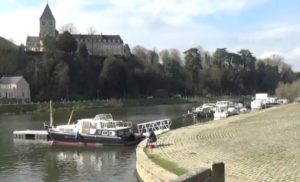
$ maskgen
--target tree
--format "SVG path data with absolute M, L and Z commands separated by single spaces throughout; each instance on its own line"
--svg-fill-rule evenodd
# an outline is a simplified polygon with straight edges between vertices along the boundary
M 226 49 L 227 48 L 218 48 L 213 55 L 213 64 L 222 69 L 222 68 L 226 68 L 228 64 L 228 53 Z
M 275 66 L 279 67 L 278 68 L 278 72 L 280 73 L 280 79 L 285 83 L 292 83 L 290 82 L 294 81 L 294 73 L 291 68 L 291 66 L 282 61 L 285 59 L 279 55 L 274 54 L 269 57 L 266 58 L 262 60 L 266 65 Z
M 108 96 L 113 96 L 117 97 L 124 96 L 126 95 L 127 77 L 127 71 L 126 69 L 122 58 L 118 56 L 108 56 L 104 61 L 103 69 L 100 75 L 99 74 L 100 83 L 101 85 L 105 96 L 110 97 Z
M 78 32 L 77 28 L 71 23 L 68 23 L 60 27 L 60 31 L 61 33 L 68 32 L 72 34 L 77 34 Z
M 50 52 L 53 53 L 55 51 L 57 42 L 56 42 L 55 38 L 52 37 L 47 35 L 48 36 L 44 37 L 43 42 L 44 48 L 46 52 Z
M 276 89 L 275 92 L 277 97 L 280 98 L 285 98 L 289 100 L 290 101 L 294 101 L 295 99 L 299 99 L 300 95 L 300 80 L 297 80 L 291 83 L 287 83 L 285 84 L 281 82 L 280 83 Z
M 132 51 L 132 52 L 142 63 L 146 65 L 147 63 L 146 64 L 147 58 L 147 51 L 149 51 L 145 48 L 141 46 L 138 45 L 134 47 Z
M 256 59 L 249 50 L 245 49 L 241 49 L 238 53 L 240 54 L 242 62 L 243 62 L 243 65 L 244 71 L 251 71 L 255 70 L 255 65 Z
M 276 88 L 280 80 L 280 75 L 278 72 L 278 67 L 276 66 L 266 65 L 263 61 L 259 61 L 257 64 L 257 70 L 256 79 L 255 79 L 257 82 L 257 90 L 261 92 L 267 92 L 272 94 Z
M 192 84 L 192 88 L 194 93 L 200 93 L 200 72 L 202 68 L 202 63 L 201 56 L 198 49 L 196 48 L 192 48 L 184 52 L 185 54 L 185 68 L 190 72 L 191 76 Z
M 131 56 L 131 52 L 130 48 L 128 44 L 125 44 L 124 47 L 124 53 L 125 57 L 130 57 Z
M 61 61 L 55 66 L 53 74 L 53 78 L 57 83 L 57 96 L 56 96 L 58 99 L 63 98 L 69 99 L 69 84 L 70 80 L 69 73 L 69 67 L 65 62 Z
M 77 42 L 73 36 L 67 31 L 63 32 L 65 33 L 59 35 L 57 42 L 57 48 L 60 50 L 65 51 L 63 52 L 74 53 L 77 49 Z
M 88 35 L 92 38 L 90 39 L 91 43 L 91 47 L 90 52 L 91 50 L 91 55 L 95 54 L 94 53 L 94 43 L 95 39 L 94 41 L 95 37 L 96 29 L 93 27 L 89 27 L 87 30 Z
M 88 51 L 85 43 L 80 43 L 78 53 L 79 57 L 83 58 L 87 58 L 88 56 Z
M 159 57 L 155 50 L 151 51 L 150 49 L 148 52 L 147 50 L 147 61 L 146 59 L 147 64 L 152 65 L 158 64 L 159 62 Z

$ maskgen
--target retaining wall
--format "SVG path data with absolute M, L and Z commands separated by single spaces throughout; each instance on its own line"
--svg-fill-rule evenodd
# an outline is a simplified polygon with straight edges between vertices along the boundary
M 157 165 L 148 158 L 144 151 L 145 144 L 145 140 L 137 146 L 136 153 L 137 158 L 136 163 L 136 168 L 138 176 L 138 180 L 144 182 L 164 182 L 168 181 L 175 182 L 225 182 L 225 166 L 223 162 L 213 163 L 211 167 L 199 167 L 180 176 L 172 173 Z

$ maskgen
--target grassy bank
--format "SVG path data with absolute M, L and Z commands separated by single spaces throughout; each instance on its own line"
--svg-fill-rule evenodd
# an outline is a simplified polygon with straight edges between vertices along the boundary
M 228 100 L 243 101 L 247 101 L 252 98 L 248 96 L 220 96 L 218 97 L 193 97 L 171 98 L 153 98 L 149 99 L 145 98 L 131 99 L 113 99 L 93 100 L 73 101 L 53 102 L 53 109 L 56 110 L 72 109 L 79 110 L 96 108 L 107 107 L 123 107 L 142 106 L 159 105 L 172 104 L 195 103 L 201 104 L 207 102 L 215 102 L 219 100 Z M 49 102 L 34 102 L 36 103 L 18 104 L 8 104 L 0 105 L 0 114 L 15 114 L 33 112 L 44 112 L 49 110 Z
M 175 174 L 179 176 L 187 172 L 188 170 L 184 168 L 178 166 L 176 163 L 172 162 L 160 157 L 159 155 L 151 153 L 147 148 L 144 148 L 144 151 L 145 153 L 148 157 L 150 159 L 156 164 L 159 166 L 160 166 L 170 172 Z

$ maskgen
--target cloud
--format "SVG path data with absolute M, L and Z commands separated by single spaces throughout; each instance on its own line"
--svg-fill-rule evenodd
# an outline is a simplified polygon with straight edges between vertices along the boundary
M 273 24 L 267 25 L 260 30 L 255 31 L 254 33 L 252 32 L 239 35 L 241 40 L 250 41 L 258 41 L 275 40 L 273 39 L 278 40 L 283 39 L 300 33 L 300 25 L 291 23 L 278 23 L 275 25 Z
M 100 32 L 120 34 L 124 33 L 129 35 L 131 31 L 138 33 L 133 37 L 128 37 L 134 41 L 139 39 L 139 37 L 146 36 L 153 31 L 166 30 L 170 30 L 170 28 L 163 28 L 168 26 L 173 27 L 188 26 L 195 23 L 192 17 L 201 16 L 207 16 L 215 14 L 230 13 L 236 13 L 241 11 L 249 6 L 252 6 L 263 2 L 258 0 L 225 0 L 221 1 L 217 0 L 155 0 L 151 1 L 145 0 L 112 0 L 108 1 L 90 0 L 85 1 L 79 0 L 72 0 L 72 6 L 69 0 L 52 0 L 50 5 L 57 22 L 57 30 L 63 25 L 69 23 L 73 23 L 81 33 L 86 33 L 86 29 L 91 26 Z M 12 0 L 0 0 L 4 3 L 14 3 L 16 8 L 8 12 L 4 12 L 0 13 L 0 21 L 7 26 L 3 28 L 1 26 L 0 35 L 8 38 L 12 38 L 18 43 L 25 42 L 26 35 L 38 34 L 38 20 L 46 4 L 24 7 L 24 2 Z M 23 5 L 22 9 L 19 8 Z M 176 29 L 171 31 L 177 31 Z M 167 33 L 161 33 L 166 35 Z
M 292 48 L 292 49 L 285 52 L 273 51 L 267 51 L 262 53 L 259 57 L 261 59 L 267 58 L 272 56 L 273 55 L 278 55 L 284 58 L 284 62 L 292 66 L 292 69 L 299 72 L 300 70 L 300 46 L 298 47 Z
M 0 13 L 0 21 L 2 25 L 0 31 L 0 36 L 3 36 L 8 39 L 14 40 L 15 43 L 19 44 L 23 42 L 24 44 L 27 35 L 38 35 L 39 27 L 39 22 L 38 18 L 35 18 L 36 14 L 40 14 L 40 11 L 34 8 L 28 8 L 26 9 L 21 10 L 19 9 L 18 11 L 10 12 Z
M 287 63 L 291 65 L 293 65 L 293 70 L 296 71 L 300 72 L 300 46 L 298 47 L 297 47 L 293 49 L 290 51 L 289 51 L 285 54 L 286 60 Z
M 283 56 L 283 54 L 281 52 L 277 51 L 267 51 L 263 53 L 257 58 L 262 59 L 268 58 L 274 55 L 278 55 Z

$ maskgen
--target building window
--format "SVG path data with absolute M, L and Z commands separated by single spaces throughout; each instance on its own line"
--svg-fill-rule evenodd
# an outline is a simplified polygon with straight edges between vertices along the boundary
M 45 25 L 45 21 L 42 21 L 42 25 Z
M 52 21 L 50 21 L 49 24 L 50 25 L 52 26 Z

